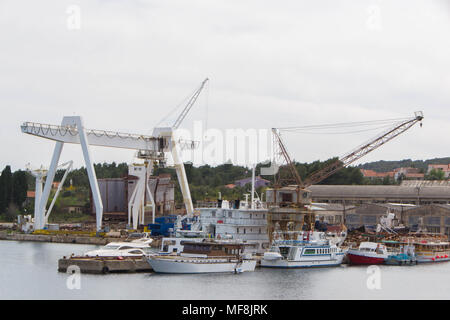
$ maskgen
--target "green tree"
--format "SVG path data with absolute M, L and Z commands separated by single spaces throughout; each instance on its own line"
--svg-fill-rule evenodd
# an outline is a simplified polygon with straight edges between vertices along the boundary
M 4 213 L 8 207 L 11 201 L 12 197 L 12 176 L 11 169 L 9 165 L 7 165 L 4 169 L 1 174 L 0 181 L 0 212 Z
M 442 170 L 432 169 L 427 177 L 428 180 L 443 180 L 445 178 L 445 174 Z
M 20 212 L 17 206 L 16 206 L 14 202 L 10 203 L 6 211 L 5 218 L 6 221 L 11 222 L 15 221 Z
M 17 208 L 21 209 L 26 199 L 27 191 L 28 187 L 27 184 L 27 180 L 25 172 L 21 170 L 20 170 L 13 172 L 12 179 L 12 200 L 14 204 L 16 204 Z

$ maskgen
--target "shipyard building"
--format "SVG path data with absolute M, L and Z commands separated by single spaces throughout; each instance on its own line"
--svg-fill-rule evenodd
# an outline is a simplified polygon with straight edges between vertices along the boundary
M 350 185 L 314 185 L 307 188 L 311 193 L 312 204 L 306 206 L 308 211 L 303 211 L 290 205 L 296 202 L 299 196 L 297 188 L 290 186 L 277 189 L 267 189 L 266 198 L 269 203 L 276 206 L 277 210 L 271 209 L 277 219 L 295 223 L 297 228 L 301 226 L 307 213 L 311 210 L 315 219 L 330 225 L 345 224 L 347 228 L 354 229 L 362 227 L 375 227 L 380 221 L 381 217 L 386 216 L 387 212 L 395 213 L 395 223 L 403 225 L 411 230 L 424 229 L 430 232 L 450 235 L 450 183 L 443 181 L 404 181 L 400 186 L 387 185 L 366 185 L 362 186 Z
M 125 221 L 128 219 L 128 205 L 138 180 L 137 176 L 127 175 L 126 177 L 120 178 L 97 179 L 104 208 L 104 218 Z M 171 214 L 175 213 L 174 185 L 169 174 L 161 174 L 163 175 L 149 177 L 148 186 L 154 198 L 156 207 L 155 214 L 159 216 Z M 144 223 L 152 223 L 152 211 L 145 212 Z M 91 213 L 95 216 L 95 209 L 93 208 L 92 193 L 91 195 Z

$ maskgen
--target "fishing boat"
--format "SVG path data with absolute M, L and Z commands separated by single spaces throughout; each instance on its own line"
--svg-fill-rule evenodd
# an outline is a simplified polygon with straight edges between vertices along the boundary
M 241 242 L 231 241 L 217 241 L 204 239 L 207 241 L 198 242 L 192 241 L 187 241 L 183 243 L 183 252 L 177 255 L 161 255 L 149 256 L 147 259 L 154 271 L 158 273 L 172 273 L 176 274 L 195 273 L 215 273 L 230 272 L 239 273 L 247 271 L 254 271 L 256 264 L 256 260 L 252 259 L 250 255 L 243 255 L 245 244 Z
M 400 236 L 394 240 L 385 240 L 381 242 L 394 252 L 396 250 L 402 252 L 406 248 L 410 248 L 409 250 L 414 252 L 414 256 L 418 264 L 419 263 L 430 263 L 450 261 L 450 243 L 445 235 L 428 233 L 420 232 L 422 233 L 415 233 L 404 236 Z
M 261 261 L 261 267 L 284 268 L 296 268 L 319 267 L 340 266 L 345 255 L 345 252 L 335 244 L 331 243 L 327 238 L 324 232 L 310 231 L 293 232 L 298 236 L 294 239 L 286 239 L 286 237 L 278 237 L 273 240 L 271 249 L 265 253 Z M 293 233 L 289 234 L 292 238 Z
M 386 266 L 387 265 L 415 265 L 418 263 L 417 258 L 415 252 L 415 246 L 409 243 L 405 244 L 401 244 L 399 247 L 397 252 L 390 255 L 388 257 L 385 261 Z
M 407 243 L 411 243 L 414 247 L 415 251 L 415 255 L 418 263 L 430 263 L 443 262 L 450 261 L 450 242 L 439 239 L 433 238 L 425 238 L 422 237 L 418 238 L 414 238 L 402 239 L 399 243 L 402 245 Z
M 371 242 L 361 242 L 357 249 L 349 249 L 347 253 L 347 257 L 352 265 L 368 265 L 383 264 L 390 254 L 389 253 L 386 246 L 384 244 Z

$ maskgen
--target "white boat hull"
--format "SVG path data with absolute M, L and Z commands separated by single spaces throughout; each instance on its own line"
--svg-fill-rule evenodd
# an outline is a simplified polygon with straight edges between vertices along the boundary
M 261 259 L 261 267 L 284 268 L 299 268 L 320 267 L 324 267 L 339 266 L 342 262 L 344 257 L 344 253 L 336 254 L 334 259 L 329 258 L 311 259 L 306 258 L 298 260 L 293 260 L 283 259 L 273 260 Z
M 161 273 L 174 273 L 178 274 L 189 273 L 210 273 L 235 272 L 254 271 L 256 264 L 256 260 L 244 260 L 240 262 L 237 261 L 231 262 L 221 259 L 191 259 L 175 258 L 171 259 L 150 257 L 148 261 L 154 272 Z

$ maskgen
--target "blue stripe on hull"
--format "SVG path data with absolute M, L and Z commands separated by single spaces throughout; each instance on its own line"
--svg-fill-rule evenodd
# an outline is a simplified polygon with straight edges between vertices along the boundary
M 340 266 L 340 264 L 328 264 L 324 265 L 320 265 L 302 266 L 269 266 L 265 265 L 265 266 L 262 265 L 259 267 L 264 268 L 277 268 L 286 269 L 303 268 L 313 268 L 328 267 L 332 266 L 335 267 Z

